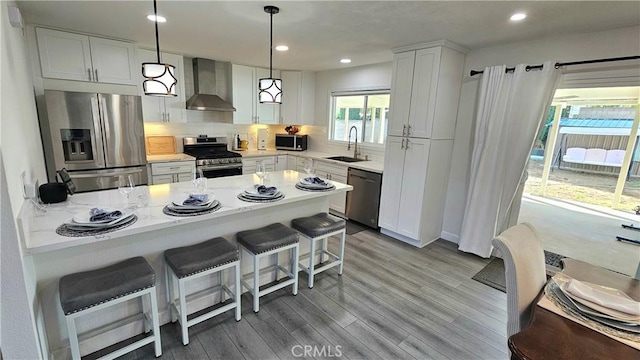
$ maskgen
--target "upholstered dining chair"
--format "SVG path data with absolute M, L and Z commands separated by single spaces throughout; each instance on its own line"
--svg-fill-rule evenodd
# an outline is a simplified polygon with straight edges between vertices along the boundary
M 505 266 L 506 287 L 507 295 L 507 333 L 508 337 L 520 331 L 529 324 L 533 306 L 536 298 L 546 281 L 545 260 L 542 243 L 537 232 L 533 226 L 527 223 L 522 223 L 508 229 L 493 239 L 492 244 L 501 252 Z

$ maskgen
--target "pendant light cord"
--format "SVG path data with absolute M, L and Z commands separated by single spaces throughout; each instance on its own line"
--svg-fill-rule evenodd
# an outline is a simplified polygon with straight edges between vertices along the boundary
M 273 11 L 270 11 L 270 78 L 273 79 L 272 70 L 272 64 L 273 44 Z
M 154 5 L 155 27 L 156 46 L 157 56 L 157 62 L 158 64 L 160 63 L 160 59 L 159 40 L 158 21 L 157 12 L 157 7 L 156 0 L 153 1 Z

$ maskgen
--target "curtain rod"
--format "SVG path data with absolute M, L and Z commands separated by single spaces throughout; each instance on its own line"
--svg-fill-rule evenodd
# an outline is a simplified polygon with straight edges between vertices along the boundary
M 577 65 L 584 64 L 598 63 L 607 62 L 619 61 L 640 59 L 640 55 L 633 55 L 635 56 L 630 56 L 613 58 L 609 58 L 588 60 L 571 62 L 559 63 L 555 63 L 554 68 L 558 69 L 563 66 Z M 526 66 L 524 71 L 537 70 L 542 69 L 544 65 L 540 65 Z M 483 71 L 470 70 L 470 76 L 472 76 L 483 73 Z M 506 73 L 515 71 L 515 66 L 510 68 L 506 68 Z

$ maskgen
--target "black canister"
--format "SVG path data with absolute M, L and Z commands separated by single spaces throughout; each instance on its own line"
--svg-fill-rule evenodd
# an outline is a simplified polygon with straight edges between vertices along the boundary
M 47 204 L 63 202 L 67 199 L 67 187 L 62 183 L 54 182 L 56 183 L 50 183 L 42 184 L 39 188 L 40 201 Z

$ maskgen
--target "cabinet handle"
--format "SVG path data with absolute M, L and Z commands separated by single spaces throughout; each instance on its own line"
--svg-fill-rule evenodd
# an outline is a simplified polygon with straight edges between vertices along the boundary
M 401 149 L 405 149 L 404 148 L 405 139 L 403 137 L 401 145 Z
M 411 125 L 408 125 L 407 130 L 407 136 L 410 136 L 411 129 Z
M 93 81 L 92 77 L 92 73 L 90 68 L 88 68 L 87 71 L 88 71 L 88 75 L 89 81 Z
M 95 76 L 95 80 L 96 82 L 100 81 L 98 79 L 98 69 L 94 69 Z
M 180 167 L 169 167 L 170 170 L 175 170 L 180 169 Z
M 409 140 L 407 137 L 406 142 L 406 147 L 405 145 L 406 149 L 409 149 Z
M 170 113 L 166 113 L 167 118 L 167 122 L 170 122 Z
M 405 136 L 406 134 L 406 125 L 407 127 L 406 123 L 404 126 L 403 124 L 403 129 L 402 136 Z
M 165 113 L 163 112 L 162 114 L 161 112 L 162 122 L 165 122 Z

